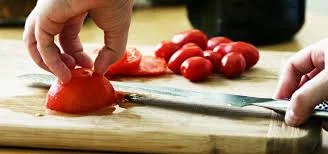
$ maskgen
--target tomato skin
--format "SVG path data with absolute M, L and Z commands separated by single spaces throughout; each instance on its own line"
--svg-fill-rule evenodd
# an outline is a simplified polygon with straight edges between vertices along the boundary
M 221 62 L 223 55 L 220 53 L 215 52 L 211 50 L 205 50 L 203 53 L 205 58 L 209 60 L 210 60 L 213 65 L 213 72 L 219 72 L 220 70 Z
M 229 43 L 233 42 L 233 41 L 226 37 L 214 37 L 210 39 L 209 39 L 207 43 L 207 50 L 212 50 L 217 46 L 223 43 Z
M 237 52 L 241 53 L 244 57 L 246 61 L 247 64 L 246 69 L 248 69 L 256 65 L 259 60 L 259 53 L 258 49 L 254 46 L 248 43 L 244 42 L 234 42 L 232 43 L 224 44 L 220 45 L 215 48 L 214 49 L 215 52 L 219 52 L 225 54 L 233 52 Z
M 169 41 L 162 41 L 162 42 L 158 44 L 155 48 L 155 56 L 159 58 L 163 58 L 166 62 L 168 62 L 171 56 L 178 50 L 178 46 L 175 44 Z
M 222 72 L 225 77 L 230 78 L 234 78 L 238 77 L 245 71 L 246 67 L 246 61 L 241 53 L 236 52 L 232 52 L 225 55 L 222 59 L 221 63 L 221 67 L 220 71 Z
M 188 43 L 184 45 L 180 48 L 184 48 L 195 47 L 199 47 L 200 48 L 197 44 L 193 43 Z
M 226 47 L 227 49 L 229 45 L 230 47 L 231 43 L 222 43 L 220 44 L 213 49 L 213 52 L 221 54 L 223 56 L 227 54 L 227 52 Z
M 115 92 L 112 86 L 108 80 L 102 75 L 98 75 L 89 69 L 83 68 L 79 68 L 72 71 L 72 78 L 70 82 L 66 84 L 63 84 L 58 81 L 52 84 L 52 85 L 48 92 L 46 99 L 46 107 L 53 110 L 65 113 L 80 114 L 92 112 L 99 110 L 106 107 L 115 105 L 117 97 Z
M 174 35 L 171 41 L 179 46 L 180 49 L 183 45 L 184 45 L 188 43 L 194 43 L 196 44 L 204 50 L 206 50 L 207 46 L 207 41 L 208 39 L 205 33 L 199 30 L 195 29 L 191 30 L 190 30 L 182 32 L 178 34 Z
M 182 73 L 180 71 L 181 64 L 187 59 L 191 57 L 203 57 L 203 54 L 202 49 L 201 49 L 198 47 L 188 47 L 186 48 L 182 48 L 178 50 L 178 51 L 174 53 L 170 59 L 168 64 L 168 68 L 172 70 L 175 74 L 178 74 Z
M 109 66 L 107 73 L 106 71 L 106 76 L 121 75 L 128 74 L 132 72 L 133 72 L 139 68 L 139 65 L 141 61 L 142 55 L 136 48 L 130 48 L 132 49 L 127 49 L 124 54 L 123 57 L 113 64 Z
M 202 57 L 193 57 L 189 58 L 183 62 L 180 69 L 181 69 L 181 74 L 186 78 L 193 82 L 203 81 L 203 80 L 207 79 L 210 74 L 211 74 L 213 70 L 213 66 L 211 62 L 207 59 Z

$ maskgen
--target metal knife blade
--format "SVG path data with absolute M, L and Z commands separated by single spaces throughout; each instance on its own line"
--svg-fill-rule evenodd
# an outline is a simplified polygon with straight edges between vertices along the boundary
M 155 86 L 148 84 L 142 83 L 120 82 L 114 81 L 110 81 L 115 90 L 127 92 L 132 94 L 125 96 L 129 101 L 140 104 L 159 106 L 164 107 L 190 109 L 195 109 L 198 111 L 202 111 L 205 113 L 216 111 L 221 111 L 224 109 L 234 107 L 238 107 L 238 108 L 251 105 L 267 108 L 279 112 L 284 113 L 288 106 L 289 101 L 285 100 L 276 100 L 269 98 L 263 98 L 244 96 L 239 95 L 227 94 L 215 92 L 204 92 L 160 86 Z M 27 74 L 18 76 L 19 80 L 28 86 L 35 87 L 45 88 L 49 88 L 53 82 L 55 82 L 56 78 L 55 76 L 46 74 Z M 317 106 L 312 116 L 324 118 L 328 119 L 328 102 L 324 102 Z

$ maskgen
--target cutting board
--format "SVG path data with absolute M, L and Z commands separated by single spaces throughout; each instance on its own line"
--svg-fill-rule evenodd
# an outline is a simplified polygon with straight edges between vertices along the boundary
M 42 89 L 27 87 L 17 80 L 16 76 L 26 73 L 47 73 L 33 64 L 21 41 L 10 41 L 0 40 L 0 47 L 0 91 L 0 145 L 11 146 L 69 149 L 132 152 L 163 153 L 216 153 L 225 154 L 254 153 L 283 153 L 294 154 L 311 153 L 321 146 L 321 134 L 320 121 L 313 119 L 299 128 L 289 127 L 283 121 L 283 116 L 269 110 L 257 107 L 246 107 L 247 112 L 240 114 L 233 112 L 227 112 L 210 115 L 158 108 L 149 106 L 136 106 L 125 109 L 118 107 L 114 114 L 74 116 L 53 115 L 45 112 L 44 101 L 48 89 Z M 199 83 L 192 83 L 180 76 L 170 74 L 159 77 L 137 78 L 119 78 L 123 82 L 141 82 L 147 84 L 174 87 L 184 89 L 194 89 L 198 91 L 212 91 L 262 97 L 271 97 L 275 88 L 279 73 L 284 63 L 293 53 L 285 52 L 279 52 L 261 51 L 261 58 L 257 66 L 244 74 L 241 78 L 233 80 L 226 79 L 220 75 L 212 75 L 207 82 Z M 139 49 L 145 54 L 151 55 L 153 47 L 149 46 L 140 46 Z M 91 51 L 100 46 L 96 45 L 85 45 L 86 51 Z

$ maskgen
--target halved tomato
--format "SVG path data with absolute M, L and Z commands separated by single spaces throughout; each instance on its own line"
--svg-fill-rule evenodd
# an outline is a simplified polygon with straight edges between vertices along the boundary
M 79 68 L 72 70 L 72 78 L 70 82 L 66 84 L 63 84 L 57 80 L 57 81 L 52 84 L 48 92 L 46 99 L 46 107 L 51 110 L 58 111 L 64 113 L 81 114 L 93 112 L 100 110 L 107 107 L 116 105 L 116 101 L 117 97 L 114 89 L 108 80 L 104 76 L 96 74 L 92 70 L 84 68 Z

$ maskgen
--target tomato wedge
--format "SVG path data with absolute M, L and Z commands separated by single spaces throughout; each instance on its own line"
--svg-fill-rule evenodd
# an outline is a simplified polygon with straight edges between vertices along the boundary
M 110 66 L 107 73 L 106 72 L 106 77 L 110 78 L 115 76 L 119 76 L 123 75 L 128 76 L 141 76 L 158 75 L 165 74 L 167 69 L 166 61 L 164 60 L 165 59 L 148 56 L 142 56 L 142 55 L 137 49 L 133 48 L 134 49 L 126 50 L 126 51 L 123 57 L 118 61 Z
M 121 75 L 132 74 L 130 73 L 134 72 L 139 69 L 140 61 L 141 63 L 142 54 L 135 48 L 130 48 L 132 49 L 127 49 L 122 58 L 120 59 L 115 63 L 110 66 L 106 74 L 106 76 Z
M 139 69 L 133 74 L 130 75 L 138 75 L 142 76 L 147 75 L 158 75 L 165 74 L 167 69 L 167 67 L 166 63 L 164 59 L 157 58 L 149 56 L 144 56 L 141 61 Z

